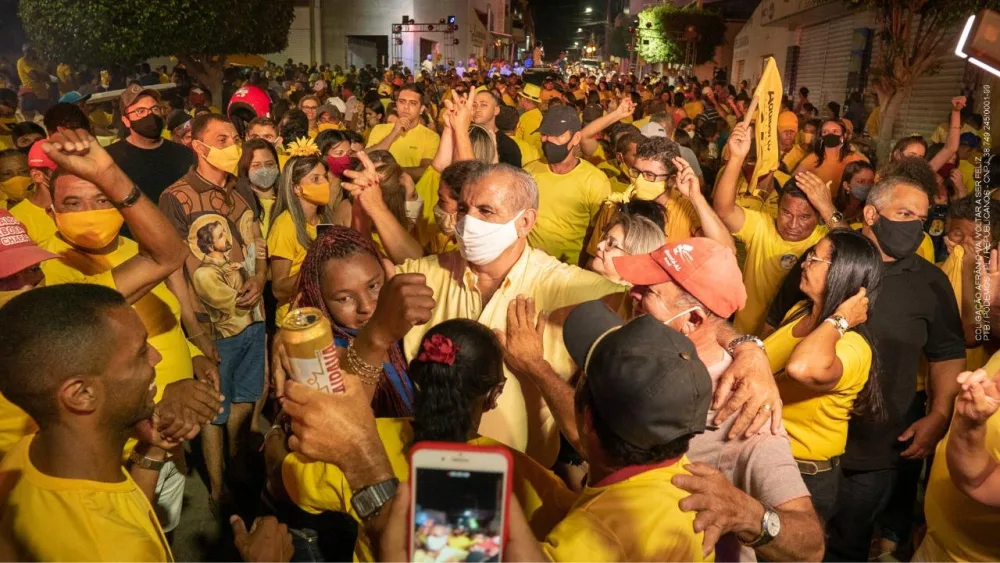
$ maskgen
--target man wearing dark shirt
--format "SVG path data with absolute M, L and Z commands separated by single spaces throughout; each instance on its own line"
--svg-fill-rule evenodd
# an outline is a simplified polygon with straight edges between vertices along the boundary
M 169 186 L 186 174 L 196 161 L 194 154 L 190 149 L 179 144 L 164 140 L 161 135 L 164 127 L 163 107 L 159 105 L 160 95 L 155 91 L 133 83 L 121 94 L 122 122 L 129 130 L 129 135 L 122 141 L 113 144 L 106 149 L 113 160 L 150 200 L 158 202 L 161 193 Z
M 878 422 L 856 418 L 850 420 L 846 452 L 841 458 L 843 474 L 838 497 L 837 512 L 829 524 L 826 560 L 867 561 L 872 529 L 889 501 L 898 473 L 900 459 L 919 459 L 931 454 L 947 429 L 958 388 L 956 378 L 965 367 L 965 340 L 957 302 L 947 279 L 941 270 L 914 254 L 923 238 L 922 225 L 928 216 L 929 199 L 927 190 L 910 179 L 894 176 L 883 180 L 870 191 L 864 211 L 864 225 L 861 232 L 879 246 L 884 265 L 882 284 L 869 321 L 874 333 L 882 370 L 879 376 L 885 405 L 886 420 Z M 788 275 L 768 314 L 766 332 L 780 325 L 787 311 L 803 297 L 799 289 L 801 268 L 797 265 Z M 916 381 L 921 353 L 929 363 L 930 406 L 915 418 L 909 413 L 917 397 Z

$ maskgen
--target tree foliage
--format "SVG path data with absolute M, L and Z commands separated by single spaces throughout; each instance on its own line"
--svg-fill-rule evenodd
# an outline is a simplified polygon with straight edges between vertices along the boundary
M 289 30 L 293 16 L 293 0 L 20 0 L 19 16 L 30 39 L 46 57 L 63 62 L 99 65 L 127 64 L 159 56 L 193 56 L 200 57 L 244 53 L 273 53 L 287 48 Z
M 654 6 L 639 13 L 637 52 L 649 63 L 683 63 L 685 56 L 685 39 L 688 29 L 692 27 L 697 34 L 695 58 L 694 64 L 701 64 L 713 60 L 717 48 L 724 43 L 725 22 L 721 15 L 713 10 L 699 9 L 693 5 L 681 7 L 668 3 Z

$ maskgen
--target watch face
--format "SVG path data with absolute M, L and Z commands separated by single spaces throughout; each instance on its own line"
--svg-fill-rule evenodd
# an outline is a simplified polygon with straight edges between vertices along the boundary
M 780 520 L 777 513 L 769 510 L 765 516 L 766 530 L 768 535 L 773 538 L 777 536 L 780 532 L 780 526 L 781 528 Z

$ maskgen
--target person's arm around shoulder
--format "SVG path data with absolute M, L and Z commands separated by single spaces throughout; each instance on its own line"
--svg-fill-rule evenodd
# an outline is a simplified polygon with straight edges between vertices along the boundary
M 124 295 L 129 303 L 134 303 L 160 282 L 182 266 L 189 253 L 188 248 L 177 234 L 175 229 L 158 207 L 141 193 L 138 188 L 114 162 L 104 148 L 86 131 L 64 129 L 50 137 L 42 147 L 46 154 L 61 168 L 96 185 L 118 207 L 141 252 L 112 269 L 112 274 L 116 289 Z
M 737 233 L 743 226 L 745 215 L 743 209 L 736 204 L 737 192 L 737 183 L 742 170 L 742 166 L 751 146 L 752 137 L 748 123 L 745 121 L 737 124 L 731 133 L 727 143 L 730 156 L 722 175 L 718 182 L 713 201 L 714 209 L 730 233 Z M 752 111 L 747 113 L 752 116 Z
M 1000 387 L 996 376 L 991 377 L 984 369 L 973 372 L 964 372 L 957 377 L 961 390 L 957 399 L 946 450 L 947 463 L 952 483 L 962 492 L 979 503 L 995 508 L 1000 508 L 1000 464 L 987 448 L 987 425 L 1000 407 Z
M 786 366 L 786 375 L 813 391 L 822 393 L 834 389 L 844 374 L 844 365 L 837 353 L 837 344 L 843 337 L 838 327 L 831 319 L 840 317 L 847 321 L 848 330 L 867 320 L 869 300 L 866 296 L 866 288 L 861 288 L 856 294 L 842 303 L 831 318 L 822 320 L 795 348 L 790 356 Z

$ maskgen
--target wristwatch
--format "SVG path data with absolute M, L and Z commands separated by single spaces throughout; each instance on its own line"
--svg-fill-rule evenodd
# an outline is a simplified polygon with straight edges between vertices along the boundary
M 830 322 L 835 326 L 842 337 L 845 335 L 846 331 L 850 328 L 848 322 L 845 317 L 836 314 L 823 320 L 826 322 Z
M 133 189 L 122 201 L 117 203 L 113 203 L 114 207 L 120 210 L 121 209 L 127 208 L 132 206 L 139 200 L 142 195 L 142 193 L 136 185 L 133 185 Z
M 170 458 L 169 454 L 164 460 L 156 460 L 145 456 L 133 450 L 128 459 L 135 465 L 141 468 L 156 471 L 160 470 Z
M 726 347 L 726 350 L 731 356 L 735 356 L 735 348 L 740 345 L 748 342 L 752 342 L 762 350 L 764 350 L 764 345 L 761 339 L 753 335 L 743 335 L 733 339 Z
M 839 211 L 835 211 L 830 217 L 828 221 L 827 220 L 827 225 L 831 227 L 836 224 L 842 222 L 844 219 L 844 215 Z
M 351 503 L 355 511 L 362 520 L 366 520 L 378 514 L 380 510 L 385 503 L 392 499 L 395 494 L 399 481 L 395 477 L 376 484 L 365 487 L 352 496 Z
M 761 531 L 757 538 L 749 542 L 739 541 L 741 545 L 754 548 L 763 546 L 774 540 L 780 532 L 781 528 L 780 518 L 777 512 L 769 506 L 764 505 L 765 510 L 761 522 Z

